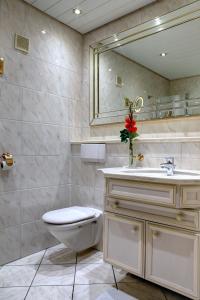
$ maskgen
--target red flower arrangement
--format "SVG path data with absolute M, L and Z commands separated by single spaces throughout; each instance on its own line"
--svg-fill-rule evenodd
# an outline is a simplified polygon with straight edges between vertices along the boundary
M 121 142 L 126 143 L 129 141 L 129 167 L 133 167 L 134 161 L 133 144 L 133 140 L 139 136 L 139 135 L 137 132 L 138 129 L 137 128 L 135 119 L 133 118 L 133 114 L 132 105 L 130 105 L 129 110 L 129 114 L 125 119 L 125 129 L 121 130 L 120 133 Z
M 125 119 L 125 129 L 124 129 L 121 131 L 120 132 L 121 142 L 127 143 L 129 141 L 127 140 L 132 140 L 139 136 L 139 134 L 137 132 L 136 122 L 133 117 L 133 113 L 131 111 L 129 115 Z
M 133 119 L 129 117 L 131 116 L 127 116 L 125 120 L 125 128 L 131 133 L 135 133 L 137 132 L 136 121 Z

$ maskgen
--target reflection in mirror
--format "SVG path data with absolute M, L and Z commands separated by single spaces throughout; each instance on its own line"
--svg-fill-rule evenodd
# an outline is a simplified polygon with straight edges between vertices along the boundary
M 200 28 L 200 18 L 195 19 L 148 36 L 104 52 L 99 54 L 99 102 L 98 106 L 99 110 L 99 117 L 120 116 L 127 114 L 129 101 L 134 101 L 139 96 L 137 105 L 138 109 L 135 109 L 135 117 L 139 120 L 144 120 L 184 116 L 188 116 L 200 114 L 200 40 L 199 36 Z

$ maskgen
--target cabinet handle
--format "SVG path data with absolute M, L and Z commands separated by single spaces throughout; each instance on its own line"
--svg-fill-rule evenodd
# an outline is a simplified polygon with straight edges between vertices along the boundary
M 182 212 L 178 212 L 180 213 L 177 213 L 176 218 L 177 221 L 182 221 L 182 219 L 184 215 Z
M 153 238 L 156 238 L 160 236 L 160 232 L 158 231 L 153 231 Z
M 132 227 L 134 228 L 131 229 L 131 232 L 135 233 L 136 232 L 139 230 L 139 226 L 136 225 Z
M 111 208 L 115 209 L 118 208 L 119 204 L 120 203 L 116 201 L 114 204 L 111 204 Z

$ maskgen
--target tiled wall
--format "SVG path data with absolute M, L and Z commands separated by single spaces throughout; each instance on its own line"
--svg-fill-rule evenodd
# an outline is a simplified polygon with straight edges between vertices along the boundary
M 46 230 L 41 221 L 42 214 L 49 210 L 70 205 L 70 147 L 69 143 L 71 130 L 77 126 L 71 110 L 80 102 L 81 73 L 82 69 L 82 36 L 76 32 L 26 4 L 21 0 L 0 0 L 0 57 L 5 57 L 5 75 L 0 78 L 0 153 L 8 151 L 14 154 L 16 162 L 15 168 L 8 172 L 0 172 L 0 264 L 25 256 L 50 246 L 57 242 Z M 26 55 L 14 49 L 14 32 L 27 36 L 30 40 L 30 53 Z M 42 29 L 47 31 L 46 36 L 41 33 Z

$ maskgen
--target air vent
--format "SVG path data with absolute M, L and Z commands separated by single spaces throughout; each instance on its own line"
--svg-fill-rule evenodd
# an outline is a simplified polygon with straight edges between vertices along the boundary
M 29 39 L 20 35 L 16 34 L 15 35 L 15 47 L 16 49 L 21 51 L 25 53 L 28 53 L 29 51 Z

